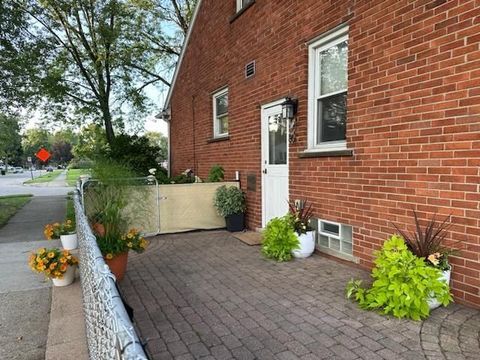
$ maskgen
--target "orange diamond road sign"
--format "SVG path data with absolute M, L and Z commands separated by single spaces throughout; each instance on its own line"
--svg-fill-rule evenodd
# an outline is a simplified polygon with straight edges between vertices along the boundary
M 42 161 L 42 162 L 46 162 L 51 156 L 51 155 L 46 149 L 42 148 L 36 153 L 36 157 Z

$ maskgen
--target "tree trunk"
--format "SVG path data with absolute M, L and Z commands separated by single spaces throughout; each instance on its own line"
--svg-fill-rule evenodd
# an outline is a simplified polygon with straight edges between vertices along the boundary
M 113 128 L 112 123 L 112 118 L 110 112 L 109 106 L 104 104 L 102 104 L 102 115 L 104 123 L 106 134 L 107 141 L 109 145 L 111 145 L 115 137 Z

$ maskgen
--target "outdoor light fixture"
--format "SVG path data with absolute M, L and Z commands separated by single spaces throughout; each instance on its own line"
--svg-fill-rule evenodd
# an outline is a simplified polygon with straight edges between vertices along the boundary
M 282 104 L 282 117 L 290 121 L 293 120 L 296 114 L 297 106 L 297 100 L 294 100 L 289 97 L 288 96 Z
M 295 141 L 295 132 L 296 118 L 297 106 L 298 102 L 296 99 L 292 99 L 288 96 L 282 104 L 281 103 L 282 109 L 282 117 L 288 121 L 289 131 L 289 142 L 292 143 Z

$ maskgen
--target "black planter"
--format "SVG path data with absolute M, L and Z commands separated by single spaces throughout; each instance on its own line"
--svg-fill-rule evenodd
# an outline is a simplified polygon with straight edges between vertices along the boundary
M 227 230 L 231 232 L 238 232 L 243 230 L 244 228 L 244 213 L 236 213 L 238 214 L 233 214 L 226 217 L 225 216 Z

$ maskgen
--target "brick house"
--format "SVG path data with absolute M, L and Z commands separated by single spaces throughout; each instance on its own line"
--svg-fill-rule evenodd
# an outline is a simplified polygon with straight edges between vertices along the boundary
M 287 212 L 286 199 L 306 199 L 313 203 L 319 229 L 318 250 L 355 262 L 366 268 L 372 265 L 372 254 L 394 230 L 392 222 L 408 228 L 413 224 L 412 209 L 416 210 L 422 219 L 452 214 L 451 240 L 462 240 L 465 248 L 460 255 L 451 259 L 454 267 L 452 285 L 457 301 L 480 307 L 480 2 L 476 0 L 215 0 L 199 0 L 166 103 L 169 119 L 171 173 L 177 174 L 188 168 L 204 178 L 213 164 L 222 164 L 228 179 L 233 179 L 237 170 L 248 201 L 247 224 L 250 229 L 261 228 L 272 217 Z M 298 100 L 296 116 L 290 122 L 281 116 L 283 103 L 287 97 Z

